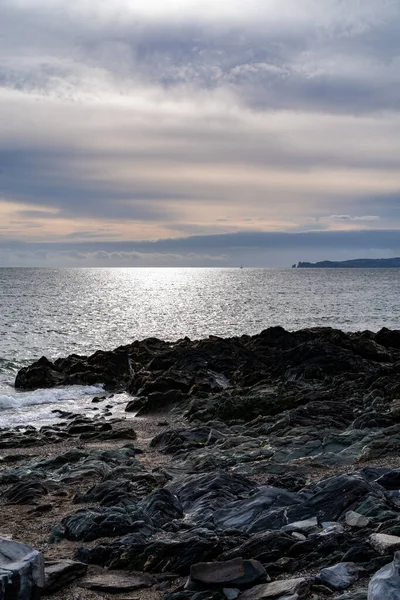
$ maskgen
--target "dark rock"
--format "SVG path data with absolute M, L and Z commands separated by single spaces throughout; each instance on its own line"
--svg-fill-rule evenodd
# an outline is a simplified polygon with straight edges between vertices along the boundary
M 54 490 L 58 488 L 57 484 L 53 482 L 29 481 L 25 483 L 17 483 L 9 488 L 2 494 L 2 498 L 6 504 L 32 504 L 39 498 L 49 493 L 49 490 Z
M 107 507 L 84 509 L 79 510 L 75 513 L 64 518 L 59 525 L 54 528 L 51 535 L 51 540 L 68 539 L 74 541 L 92 541 L 99 538 L 120 536 L 132 532 L 143 534 L 153 533 L 154 529 L 183 516 L 182 508 L 177 498 L 164 488 L 154 492 L 140 502 L 136 502 L 128 494 L 128 501 Z
M 288 534 L 281 531 L 270 531 L 253 535 L 242 544 L 237 547 L 227 551 L 220 557 L 226 560 L 238 557 L 242 557 L 246 559 L 256 559 L 263 563 L 273 562 L 281 557 L 286 555 L 290 548 L 294 546 L 295 540 Z
M 155 581 L 151 576 L 142 574 L 138 575 L 126 575 L 116 572 L 114 573 L 109 572 L 91 577 L 79 583 L 79 587 L 106 593 L 119 593 L 131 591 L 150 587 L 154 585 Z
M 164 453 L 173 453 L 179 450 L 195 448 L 211 445 L 220 440 L 223 440 L 225 436 L 217 430 L 205 427 L 199 427 L 201 428 L 189 429 L 169 430 L 162 433 L 153 438 L 150 443 L 150 446 L 155 448 Z
M 79 562 L 65 559 L 61 561 L 49 561 L 45 563 L 45 577 L 43 594 L 51 594 L 68 585 L 78 579 L 86 575 L 87 569 L 87 565 Z
M 49 512 L 54 508 L 52 503 L 46 503 L 45 504 L 41 504 L 32 509 L 28 510 L 28 514 L 31 514 L 35 516 L 39 516 L 45 513 Z
M 103 401 L 107 399 L 107 396 L 104 396 L 98 397 L 97 396 L 92 399 L 92 403 L 98 403 Z
M 306 598 L 309 592 L 312 581 L 305 578 L 298 578 L 272 582 L 256 586 L 242 593 L 239 600 L 275 600 L 279 598 L 290 597 L 301 599 Z
M 190 577 L 193 582 L 212 586 L 229 587 L 245 586 L 255 582 L 266 574 L 265 570 L 261 564 L 255 560 L 244 560 L 237 558 L 229 561 L 205 563 L 198 563 L 191 566 L 190 571 Z
M 157 535 L 159 531 L 147 534 L 143 530 L 131 535 L 125 536 L 117 540 L 102 544 L 90 549 L 80 549 L 77 554 L 77 559 L 92 564 L 97 564 L 117 569 L 124 569 L 128 568 L 157 573 L 164 572 L 173 572 L 188 576 L 191 565 L 202 561 L 213 561 L 224 551 L 224 541 L 213 532 L 205 529 L 194 529 L 186 532 L 182 532 L 165 534 L 161 537 Z
M 321 583 L 333 590 L 338 591 L 346 589 L 358 580 L 365 572 L 365 571 L 353 563 L 347 563 L 339 563 L 333 566 L 321 570 L 316 578 L 316 582 Z
M 84 441 L 100 441 L 123 440 L 137 440 L 137 435 L 133 428 L 128 426 L 124 427 L 119 427 L 115 429 L 110 429 L 112 428 L 106 430 L 83 433 L 80 435 L 80 439 Z

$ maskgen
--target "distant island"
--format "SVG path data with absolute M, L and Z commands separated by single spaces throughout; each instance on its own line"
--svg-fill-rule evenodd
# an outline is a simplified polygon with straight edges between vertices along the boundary
M 395 258 L 379 259 L 355 259 L 343 261 L 322 261 L 314 263 L 306 262 L 298 262 L 297 267 L 293 264 L 293 268 L 400 268 L 400 257 L 393 257 Z

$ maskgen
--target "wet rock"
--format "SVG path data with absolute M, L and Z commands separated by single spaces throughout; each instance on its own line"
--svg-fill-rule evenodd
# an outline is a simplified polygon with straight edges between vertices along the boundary
M 316 577 L 316 582 L 320 583 L 327 586 L 333 590 L 338 591 L 346 589 L 358 580 L 365 572 L 365 571 L 353 563 L 339 563 L 333 566 L 323 569 L 320 572 Z
M 276 514 L 276 509 L 304 503 L 304 497 L 281 489 L 268 486 L 263 486 L 255 491 L 249 498 L 230 503 L 224 508 L 217 510 L 214 515 L 214 523 L 219 527 L 230 528 L 234 528 L 252 533 L 263 531 L 263 530 L 275 528 L 271 526 L 264 526 L 264 521 L 267 520 L 271 522 Z M 276 529 L 281 525 L 280 522 Z M 284 520 L 282 516 L 282 524 Z
M 77 493 L 72 501 L 75 503 L 98 503 L 102 506 L 114 506 L 121 503 L 133 503 L 138 501 L 152 492 L 159 485 L 159 480 L 150 474 L 132 474 L 128 480 L 124 479 L 119 480 L 115 479 L 107 480 L 95 485 L 85 493 Z
M 56 490 L 59 486 L 54 482 L 29 481 L 27 482 L 23 482 L 17 483 L 6 490 L 1 496 L 6 504 L 32 504 L 38 499 L 48 494 L 50 490 Z
M 256 586 L 244 592 L 239 596 L 240 600 L 275 600 L 279 598 L 283 600 L 283 598 L 292 596 L 294 599 L 296 596 L 300 599 L 306 598 L 309 592 L 312 581 L 305 578 L 297 578 L 273 582 Z
M 66 539 L 74 541 L 91 541 L 104 537 L 113 537 L 135 532 L 147 535 L 173 520 L 183 517 L 182 508 L 178 499 L 165 489 L 157 490 L 145 499 L 138 502 L 131 500 L 107 507 L 84 509 L 79 510 L 74 514 L 67 516 L 53 530 L 51 536 L 52 540 Z
M 399 549 L 400 549 L 400 537 L 386 534 L 378 533 L 373 533 L 369 539 L 371 545 L 378 553 L 382 555 L 389 554 Z
M 219 562 L 200 563 L 192 565 L 190 569 L 190 578 L 192 582 L 215 586 L 226 587 L 234 587 L 248 585 L 258 580 L 266 574 L 265 570 L 261 564 L 255 560 L 244 560 L 237 558 L 229 561 Z
M 220 470 L 214 472 L 197 475 L 189 475 L 177 479 L 166 487 L 172 494 L 178 497 L 186 514 L 186 518 L 198 524 L 204 524 L 208 522 L 213 522 L 218 526 L 217 521 L 215 520 L 218 509 L 235 500 L 241 495 L 246 495 L 256 487 L 254 483 L 247 479 L 239 475 L 233 475 Z
M 293 547 L 295 540 L 287 533 L 280 531 L 271 531 L 260 534 L 255 534 L 238 546 L 225 552 L 221 557 L 226 560 L 238 557 L 242 557 L 246 559 L 252 558 L 264 563 L 272 562 L 287 554 L 288 550 Z
M 199 427 L 201 428 L 189 429 L 171 430 L 163 432 L 151 440 L 150 446 L 159 450 L 159 451 L 167 454 L 176 452 L 179 450 L 195 448 L 212 445 L 218 441 L 223 440 L 225 436 L 220 431 L 205 427 Z
M 400 553 L 397 551 L 394 555 L 393 561 L 381 568 L 371 579 L 368 588 L 368 600 L 400 600 Z
M 45 576 L 43 594 L 51 594 L 66 586 L 80 578 L 86 575 L 87 569 L 87 565 L 76 561 L 66 559 L 61 561 L 49 561 L 45 563 Z
M 4 538 L 0 538 L 0 581 L 2 593 L 2 597 L 11 600 L 37 600 L 44 586 L 44 562 L 42 554 L 34 550 L 27 545 Z
M 119 593 L 132 591 L 140 589 L 152 587 L 156 581 L 152 577 L 144 574 L 136 575 L 125 575 L 118 572 L 108 572 L 106 573 L 91 577 L 79 583 L 79 587 L 106 593 Z
M 202 561 L 211 561 L 216 559 L 224 549 L 225 542 L 213 532 L 205 529 L 194 529 L 187 531 L 165 534 L 160 537 L 158 530 L 147 532 L 143 530 L 108 543 L 104 543 L 91 549 L 80 549 L 77 554 L 77 559 L 90 564 L 96 564 L 122 570 L 127 568 L 156 573 L 165 572 L 173 572 L 188 576 L 191 565 Z

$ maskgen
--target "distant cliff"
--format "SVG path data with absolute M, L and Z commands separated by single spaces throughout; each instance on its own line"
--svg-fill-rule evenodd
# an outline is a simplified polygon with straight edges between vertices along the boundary
M 344 261 L 322 261 L 314 263 L 306 262 L 300 262 L 297 264 L 297 268 L 400 268 L 400 257 L 393 257 L 395 258 L 379 259 L 356 259 Z

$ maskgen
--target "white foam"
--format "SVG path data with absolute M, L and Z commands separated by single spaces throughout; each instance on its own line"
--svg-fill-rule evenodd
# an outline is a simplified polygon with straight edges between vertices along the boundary
M 103 391 L 103 386 L 99 385 L 85 386 L 76 385 L 46 389 L 42 389 L 26 392 L 15 391 L 13 394 L 0 394 L 0 411 L 12 408 L 21 408 L 27 406 L 46 404 L 51 404 L 78 400 L 86 396 L 95 395 Z

